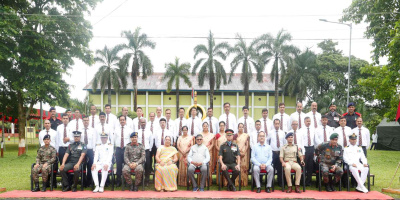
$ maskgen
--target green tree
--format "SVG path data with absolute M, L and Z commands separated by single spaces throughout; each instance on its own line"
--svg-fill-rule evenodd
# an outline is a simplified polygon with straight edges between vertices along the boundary
M 282 77 L 284 76 L 286 71 L 286 63 L 294 53 L 298 52 L 298 48 L 290 44 L 292 37 L 290 33 L 288 33 L 282 29 L 278 33 L 275 38 L 270 34 L 265 34 L 260 37 L 260 42 L 257 48 L 258 51 L 263 51 L 262 54 L 263 60 L 273 59 L 273 66 L 271 72 L 271 80 L 275 82 L 275 113 L 279 112 L 278 111 L 279 87 L 279 71 Z M 280 63 L 280 68 L 279 66 Z
M 230 47 L 229 53 L 235 54 L 233 59 L 231 63 L 231 70 L 229 78 L 229 82 L 232 82 L 232 77 L 235 71 L 240 64 L 241 66 L 241 76 L 240 80 L 243 85 L 244 89 L 243 89 L 245 96 L 245 106 L 249 106 L 249 85 L 253 77 L 253 69 L 256 73 L 256 78 L 257 82 L 263 82 L 263 72 L 265 68 L 265 64 L 262 60 L 256 49 L 257 44 L 258 40 L 256 39 L 254 40 L 248 45 L 241 35 L 237 34 L 236 36 L 238 41 L 231 49 Z
M 85 15 L 88 14 L 90 9 L 93 9 L 100 0 L 87 0 L 85 1 L 75 0 L 69 1 L 2 1 L 0 8 L 1 13 L 0 18 L 0 38 L 2 42 L 0 44 L 0 76 L 2 81 L 7 83 L 10 87 L 10 92 L 17 94 L 14 100 L 18 105 L 18 121 L 20 145 L 22 151 L 18 153 L 24 153 L 24 147 L 25 129 L 27 118 L 31 112 L 33 106 L 38 102 L 46 102 L 52 104 L 61 104 L 68 100 L 69 87 L 62 77 L 74 62 L 74 58 L 79 59 L 90 65 L 92 61 L 91 52 L 89 48 L 89 42 L 92 37 L 91 26 L 89 21 L 85 20 Z
M 94 58 L 95 62 L 101 63 L 102 65 L 96 73 L 93 80 L 92 85 L 93 91 L 94 93 L 97 89 L 100 84 L 100 86 L 102 93 L 106 87 L 108 95 L 108 104 L 112 105 L 111 104 L 111 85 L 117 94 L 121 87 L 125 90 L 127 86 L 127 80 L 126 76 L 127 72 L 127 66 L 128 66 L 126 62 L 121 62 L 121 58 L 118 55 L 122 48 L 121 46 L 117 46 L 110 49 L 105 45 L 103 49 L 96 51 L 96 57 Z
M 69 106 L 74 109 L 79 109 L 81 114 L 84 115 L 88 116 L 90 113 L 90 106 L 94 105 L 92 101 L 93 100 L 89 100 L 89 96 L 86 96 L 84 100 L 82 101 L 76 98 L 74 98 L 69 100 Z
M 147 35 L 144 33 L 140 33 L 141 28 L 137 27 L 134 32 L 128 31 L 122 31 L 122 35 L 126 37 L 128 41 L 128 45 L 124 44 L 122 45 L 124 49 L 130 51 L 124 55 L 122 59 L 124 61 L 128 64 L 132 57 L 131 72 L 132 70 L 131 76 L 133 84 L 134 90 L 134 112 L 137 108 L 137 80 L 141 73 L 144 80 L 153 73 L 153 66 L 149 57 L 144 53 L 143 49 L 147 47 L 154 49 L 156 45 L 156 43 L 148 39 Z
M 198 82 L 199 86 L 203 86 L 205 79 L 209 79 L 210 93 L 210 107 L 213 108 L 214 90 L 219 90 L 221 83 L 227 84 L 226 75 L 225 69 L 221 63 L 217 58 L 224 60 L 226 60 L 227 55 L 227 51 L 229 48 L 228 42 L 224 42 L 216 44 L 211 30 L 207 39 L 207 45 L 201 44 L 197 45 L 194 49 L 195 54 L 193 59 L 196 59 L 200 53 L 206 55 L 205 58 L 201 58 L 196 61 L 193 67 L 192 71 L 192 75 L 196 75 L 196 70 L 200 67 L 198 78 Z
M 167 81 L 167 93 L 169 93 L 172 89 L 173 84 L 175 81 L 176 99 L 176 115 L 178 118 L 179 110 L 179 89 L 181 85 L 180 82 L 182 78 L 184 82 L 184 83 L 188 85 L 190 87 L 192 87 L 192 84 L 188 76 L 190 74 L 190 70 L 191 66 L 190 63 L 184 63 L 180 64 L 179 62 L 179 58 L 175 58 L 175 63 L 169 63 L 165 65 L 166 71 L 166 72 L 162 78 L 163 81 Z

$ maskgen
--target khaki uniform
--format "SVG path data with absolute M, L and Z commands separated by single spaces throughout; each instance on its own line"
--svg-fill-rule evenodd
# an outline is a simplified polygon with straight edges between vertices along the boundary
M 136 163 L 137 165 L 134 171 L 135 171 L 135 185 L 137 186 L 141 183 L 143 176 L 142 178 L 143 172 L 143 164 L 145 161 L 145 150 L 144 145 L 143 145 L 139 143 L 136 145 L 131 144 L 133 143 L 129 143 L 125 148 L 124 156 L 124 160 L 125 164 L 122 170 L 122 173 L 125 179 L 127 184 L 131 185 L 132 183 L 131 175 L 130 173 L 131 169 L 128 164 Z
M 320 162 L 322 165 L 321 169 L 324 182 L 324 183 L 328 183 L 329 179 L 328 178 L 329 172 L 333 165 L 335 165 L 335 181 L 338 182 L 343 174 L 343 170 L 341 166 L 342 165 L 343 157 L 343 150 L 342 146 L 338 144 L 338 145 L 334 146 L 330 145 L 330 142 L 326 142 L 317 146 L 316 150 L 315 148 L 316 155 L 318 155 L 320 159 Z
M 301 167 L 297 162 L 297 157 L 299 158 L 303 156 L 303 155 L 300 148 L 296 144 L 288 145 L 290 144 L 286 144 L 281 148 L 280 152 L 280 156 L 286 164 L 286 167 L 284 167 L 284 170 L 287 183 L 288 187 L 292 187 L 291 170 L 295 170 L 296 174 L 295 185 L 300 185 L 301 173 Z
M 52 146 L 49 145 L 49 147 L 41 146 L 38 151 L 36 159 L 36 164 L 40 164 L 39 165 L 36 169 L 32 167 L 32 176 L 35 183 L 39 183 L 39 176 L 38 176 L 41 171 L 42 175 L 43 182 L 47 182 L 49 174 L 51 173 L 51 168 L 52 164 L 56 161 L 56 149 Z M 44 167 L 43 166 L 46 162 L 48 166 Z

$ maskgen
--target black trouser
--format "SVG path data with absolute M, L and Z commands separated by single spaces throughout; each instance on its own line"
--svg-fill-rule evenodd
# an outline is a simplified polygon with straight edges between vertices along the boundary
M 152 168 L 151 163 L 152 165 L 152 162 L 150 154 L 151 154 L 150 149 L 146 150 L 145 151 L 145 155 L 146 153 L 145 159 L 146 157 L 145 168 L 145 181 L 147 182 L 149 181 L 150 173 Z
M 305 161 L 306 179 L 306 185 L 310 185 L 311 183 L 312 178 L 312 174 L 314 170 L 314 159 L 313 161 L 314 153 L 314 146 L 305 146 Z
M 272 161 L 274 166 L 274 170 L 277 170 L 278 182 L 279 186 L 283 187 L 282 178 L 282 162 L 281 164 L 279 156 L 280 152 L 280 151 L 273 151 L 273 161 Z
M 154 140 L 153 147 L 151 149 L 150 156 L 151 164 L 151 168 L 155 165 L 152 163 L 156 163 L 155 157 L 156 157 L 157 148 L 155 144 L 155 142 Z
M 65 187 L 69 186 L 68 173 L 67 173 L 68 171 L 73 169 L 76 164 L 77 163 L 66 163 L 63 170 L 61 171 L 60 171 L 62 178 L 62 183 L 64 187 Z M 79 168 L 76 172 L 74 169 L 73 183 L 73 187 L 77 187 L 78 182 L 79 178 L 79 174 L 81 169 L 81 166 L 79 166 Z
M 362 149 L 364 153 L 365 157 L 367 157 L 367 148 L 366 150 L 367 147 L 366 146 L 362 146 Z
M 372 143 L 370 150 L 372 150 L 373 147 L 375 151 L 376 149 L 376 144 L 378 143 Z
M 94 154 L 93 149 L 87 149 L 86 160 L 87 158 L 87 164 L 85 164 L 84 168 L 86 168 L 87 174 L 84 181 L 85 183 L 83 184 L 88 185 L 92 183 L 92 175 L 91 168 L 93 164 L 94 156 Z
M 117 180 L 119 181 L 121 180 L 122 170 L 124 163 L 124 152 L 125 148 L 116 147 L 116 151 L 115 153 L 117 169 L 116 173 L 117 175 Z
M 228 186 L 231 185 L 235 185 L 235 180 L 239 174 L 239 171 L 235 169 L 235 168 L 237 164 L 235 163 L 231 164 L 224 164 L 228 167 L 227 168 L 226 170 L 222 170 L 222 173 L 224 177 L 228 180 Z M 228 171 L 230 168 L 232 171 L 232 177 L 230 177 Z
M 59 147 L 59 152 L 58 150 L 59 157 L 58 155 L 59 159 L 60 165 L 62 165 L 63 159 L 64 156 L 67 149 L 67 147 Z

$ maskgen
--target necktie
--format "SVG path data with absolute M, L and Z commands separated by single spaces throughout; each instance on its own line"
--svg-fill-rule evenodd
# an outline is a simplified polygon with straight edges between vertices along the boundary
M 192 137 L 194 134 L 194 119 L 192 118 L 191 132 Z
M 180 119 L 179 132 L 179 136 L 183 135 L 182 134 L 182 118 Z
M 343 127 L 342 126 L 343 134 L 343 146 L 346 147 L 347 147 L 347 141 L 345 132 L 345 128 Z
M 314 127 L 317 128 L 317 123 L 315 113 L 314 114 Z
M 244 126 L 244 133 L 248 133 L 247 130 L 247 121 L 246 123 L 247 117 L 245 117 Z
M 212 123 L 212 119 L 213 118 L 209 117 L 210 128 L 210 132 L 213 133 Z
M 327 142 L 326 130 L 326 126 L 324 126 L 324 134 L 323 132 L 324 136 L 324 142 Z
M 66 125 L 64 125 L 64 138 L 68 137 L 67 136 Z
M 77 117 L 76 122 L 76 131 L 78 131 L 78 121 L 79 119 Z
M 167 128 L 169 131 L 169 120 L 167 120 Z
M 49 131 L 47 129 L 46 131 L 46 135 L 49 135 Z
M 108 125 L 109 121 L 109 114 L 107 114 L 107 118 L 106 122 Z
M 301 128 L 301 114 L 299 112 L 299 128 Z
M 283 130 L 283 116 L 281 113 L 281 120 L 280 125 L 280 129 Z M 266 121 L 265 118 L 264 121 Z M 265 125 L 264 125 L 265 127 L 267 126 Z
M 164 145 L 164 129 L 162 129 L 162 136 L 161 141 L 161 145 Z
M 145 138 L 144 133 L 144 129 L 142 129 L 142 144 L 145 145 Z
M 94 128 L 94 115 L 92 115 L 92 128 Z
M 153 122 L 152 120 L 150 129 L 153 134 Z
M 362 146 L 362 140 L 361 129 L 359 129 L 359 146 Z
M 277 147 L 278 148 L 280 148 L 280 143 L 278 131 L 276 131 Z
M 229 129 L 229 118 L 228 117 L 229 115 L 227 113 L 226 124 L 226 129 Z
M 294 143 L 297 144 L 297 136 L 295 135 L 297 135 L 295 130 L 294 132 Z
M 121 130 L 121 148 L 125 147 L 124 146 L 124 135 L 123 128 L 124 128 L 122 125 Z
M 138 129 L 140 129 L 140 118 L 138 116 Z
M 308 130 L 308 134 L 307 132 L 308 136 L 308 146 L 311 146 L 311 141 L 310 132 L 309 128 L 307 128 Z
M 87 128 L 85 128 L 85 134 L 84 141 L 87 146 L 88 143 L 88 139 L 87 132 Z
M 104 124 L 102 124 L 102 133 L 104 133 Z
M 268 136 L 268 131 L 266 121 L 266 119 L 264 119 L 264 131 L 266 136 Z

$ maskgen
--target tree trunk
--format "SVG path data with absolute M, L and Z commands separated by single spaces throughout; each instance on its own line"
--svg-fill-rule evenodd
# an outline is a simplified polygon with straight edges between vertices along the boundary
M 176 90 L 176 116 L 178 119 L 179 115 L 179 87 L 177 87 Z
M 278 102 L 279 94 L 278 87 L 279 79 L 279 75 L 278 70 L 279 72 L 279 67 L 278 58 L 275 59 L 276 64 L 275 79 L 275 114 L 278 113 Z
M 249 82 L 247 78 L 246 77 L 244 85 L 245 101 L 245 106 L 249 107 Z
M 108 103 L 111 107 L 111 80 L 110 78 L 107 85 L 108 89 Z
M 24 106 L 22 94 L 19 92 L 17 93 L 18 103 L 18 133 L 19 135 L 18 156 L 20 156 L 26 153 L 25 148 L 25 134 L 26 118 L 26 114 Z
M 210 77 L 210 108 L 214 109 L 213 108 L 213 103 L 215 83 L 215 78 L 214 74 L 211 74 Z

